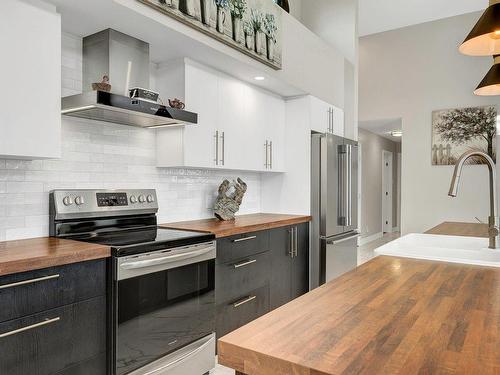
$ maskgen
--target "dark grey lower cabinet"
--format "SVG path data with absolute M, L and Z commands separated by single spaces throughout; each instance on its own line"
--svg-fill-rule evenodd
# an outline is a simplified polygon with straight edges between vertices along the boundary
M 217 241 L 216 288 L 217 314 L 217 336 L 221 337 L 228 333 L 307 292 L 309 288 L 309 222 L 298 225 L 224 238 Z
M 273 229 L 270 234 L 271 260 L 271 267 L 272 267 L 270 296 L 271 310 L 289 302 L 305 293 L 309 290 L 309 224 L 305 223 L 299 225 L 288 227 Z
M 0 278 L 0 306 L 8 311 L 0 316 L 15 318 L 0 320 L 0 375 L 107 375 L 107 307 L 106 284 L 106 260 L 98 260 L 11 275 Z

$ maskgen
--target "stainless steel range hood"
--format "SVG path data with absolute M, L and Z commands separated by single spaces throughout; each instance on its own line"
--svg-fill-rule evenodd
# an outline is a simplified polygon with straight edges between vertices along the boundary
M 197 123 L 197 114 L 188 111 L 177 109 L 135 98 L 131 98 L 124 94 L 128 92 L 128 87 L 149 87 L 150 68 L 149 49 L 149 44 L 112 29 L 108 29 L 83 38 L 83 94 L 74 95 L 62 98 L 62 115 L 108 122 L 131 126 L 153 128 Z M 92 82 L 100 82 L 103 75 L 108 75 L 112 86 L 112 92 L 92 91 Z

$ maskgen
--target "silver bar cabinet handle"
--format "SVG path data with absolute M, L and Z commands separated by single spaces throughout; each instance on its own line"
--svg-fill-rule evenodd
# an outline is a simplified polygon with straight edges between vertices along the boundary
M 271 140 L 269 143 L 269 168 L 272 169 L 273 167 L 273 143 Z
M 257 262 L 258 261 L 254 259 L 254 260 L 245 261 L 240 263 L 234 264 L 234 268 L 236 269 L 247 266 L 253 264 Z
M 34 329 L 43 326 L 56 322 L 60 320 L 60 317 L 55 317 L 57 318 L 47 319 L 41 322 L 37 323 L 21 328 L 7 332 L 0 334 L 0 338 L 4 338 L 10 336 L 26 331 Z
M 290 247 L 289 254 L 291 258 L 294 258 L 294 227 L 291 227 L 289 231 L 290 235 Z
M 242 242 L 252 240 L 257 238 L 257 236 L 250 236 L 248 237 L 242 238 L 240 239 L 236 239 L 232 241 L 235 243 Z
M 295 257 L 298 257 L 299 255 L 299 237 L 298 233 L 299 231 L 297 227 L 295 227 L 294 230 L 295 253 Z
M 331 130 L 330 131 L 331 127 L 331 108 L 328 108 L 327 112 L 328 116 L 328 128 L 327 128 L 328 130 L 326 131 L 330 132 Z
M 265 145 L 265 167 L 267 170 L 268 166 L 268 140 L 266 140 Z
M 256 299 L 256 296 L 250 296 L 240 301 L 233 303 L 233 307 L 236 308 L 237 308 Z
M 221 161 L 221 165 L 224 166 L 225 164 L 225 132 L 223 131 L 221 135 L 221 152 L 222 156 Z
M 18 282 L 2 285 L 0 285 L 0 290 L 2 289 L 6 289 L 19 286 L 35 283 L 53 279 L 57 279 L 61 276 L 58 274 L 53 274 L 55 275 L 46 276 L 38 278 L 26 280 Z
M 215 160 L 215 165 L 218 166 L 219 160 L 219 132 L 217 129 L 214 136 L 215 138 L 215 157 L 214 162 Z

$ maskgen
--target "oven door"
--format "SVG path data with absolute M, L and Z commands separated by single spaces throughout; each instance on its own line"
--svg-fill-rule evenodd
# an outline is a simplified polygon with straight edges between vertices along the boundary
M 197 362 L 196 354 L 203 353 L 207 356 L 207 350 L 187 350 L 198 343 L 203 346 L 204 339 L 212 335 L 215 330 L 215 242 L 201 244 L 131 256 L 115 258 L 114 309 L 114 373 L 120 375 L 132 372 L 141 373 L 139 369 L 146 366 L 150 372 L 157 362 L 159 367 L 151 373 L 170 374 L 167 370 L 169 358 L 175 358 L 180 352 L 193 353 L 192 364 Z M 213 363 L 215 359 L 215 352 L 209 354 Z M 200 374 L 210 370 L 202 369 Z

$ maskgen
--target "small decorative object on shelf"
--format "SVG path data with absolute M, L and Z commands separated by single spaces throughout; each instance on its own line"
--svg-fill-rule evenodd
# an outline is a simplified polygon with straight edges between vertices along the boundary
M 226 17 L 226 12 L 229 7 L 229 0 L 214 0 L 217 9 L 216 28 L 219 33 L 224 34 L 225 23 Z
M 254 35 L 255 43 L 254 41 L 255 52 L 258 54 L 263 54 L 263 16 L 261 12 L 257 10 L 251 9 L 251 16 L 250 20 L 254 29 Z
M 239 178 L 231 183 L 227 180 L 223 181 L 218 190 L 218 196 L 214 208 L 214 214 L 217 219 L 225 221 L 234 220 L 236 212 L 238 212 L 243 199 L 244 195 L 247 190 L 247 184 Z
M 179 99 L 177 98 L 173 98 L 175 99 L 168 99 L 169 105 L 170 107 L 178 109 L 182 109 L 181 110 L 185 108 L 185 104 Z
M 163 5 L 165 5 L 171 8 L 173 8 L 177 10 L 179 7 L 179 1 L 181 0 L 159 0 L 159 3 Z
M 92 90 L 97 91 L 101 91 L 110 92 L 112 87 L 109 83 L 109 79 L 108 75 L 104 75 L 101 82 L 97 83 L 92 83 Z
M 290 9 L 289 2 L 288 0 L 273 0 L 274 2 L 287 12 L 290 13 Z
M 267 56 L 269 60 L 274 60 L 274 53 L 276 41 L 276 36 L 277 28 L 274 15 L 270 14 L 266 14 L 264 18 L 263 25 L 264 32 L 266 36 Z
M 255 35 L 254 29 L 251 22 L 245 20 L 244 24 L 245 44 L 247 49 L 252 50 L 254 50 L 254 33 Z
M 242 30 L 242 20 L 247 8 L 246 0 L 230 0 L 230 10 L 232 21 L 232 32 L 233 40 L 238 43 L 242 43 L 242 36 L 241 38 Z
M 211 4 L 212 0 L 200 0 L 201 20 L 204 25 L 209 26 L 210 26 L 210 24 Z
M 194 1 L 196 0 L 179 0 L 179 10 L 186 15 L 194 18 L 195 14 L 195 8 Z

